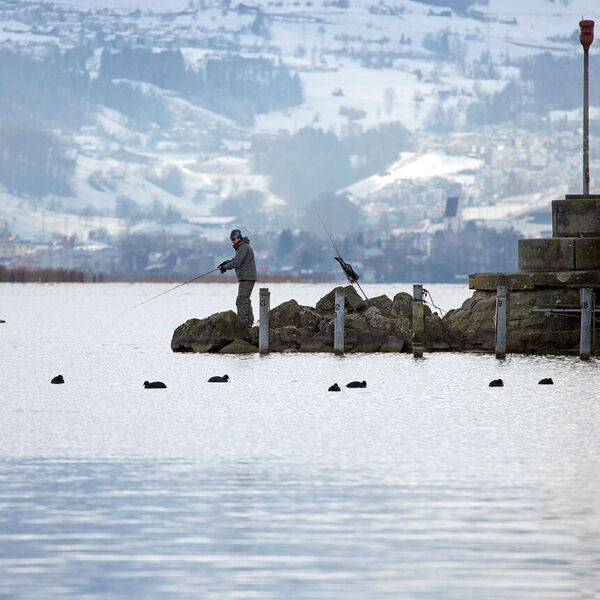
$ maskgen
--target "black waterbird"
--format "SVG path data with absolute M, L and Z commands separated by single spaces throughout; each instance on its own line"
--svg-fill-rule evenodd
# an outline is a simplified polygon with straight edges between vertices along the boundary
M 222 376 L 213 376 L 208 379 L 208 382 L 228 382 L 230 377 L 226 374 Z
M 346 387 L 351 388 L 365 388 L 367 387 L 367 383 L 363 380 L 364 381 L 353 381 L 347 384 Z
M 51 379 L 51 384 L 64 384 L 64 379 L 62 375 L 60 374 Z
M 335 383 L 329 387 L 328 390 L 328 391 L 333 392 L 337 392 L 341 391 L 340 387 L 339 386 L 337 383 Z
M 163 382 L 159 381 L 150 382 L 148 381 L 144 381 L 144 388 L 149 389 L 160 389 L 168 387 Z
M 489 384 L 489 387 L 500 387 L 504 386 L 503 380 L 501 379 L 494 379 L 496 380 L 492 380 Z

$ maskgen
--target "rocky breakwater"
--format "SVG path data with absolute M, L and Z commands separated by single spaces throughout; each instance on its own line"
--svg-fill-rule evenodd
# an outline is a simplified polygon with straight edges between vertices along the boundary
M 588 194 L 583 195 L 573 194 L 552 201 L 552 238 L 521 239 L 518 246 L 518 273 L 476 273 L 469 276 L 469 286 L 475 293 L 460 308 L 447 314 L 444 319 L 449 329 L 460 333 L 462 349 L 492 351 L 495 346 L 495 315 L 497 295 L 501 288 L 506 295 L 506 352 L 531 354 L 540 353 L 568 354 L 580 351 L 581 309 L 586 303 L 583 296 L 591 297 L 591 307 L 595 307 L 600 287 L 600 195 Z M 596 330 L 595 322 L 590 326 Z
M 269 314 L 269 352 L 333 352 L 334 338 L 334 299 L 337 290 L 342 290 L 345 297 L 345 352 L 412 352 L 412 313 L 413 301 L 411 295 L 401 292 L 390 298 L 384 295 L 366 300 L 362 300 L 351 285 L 334 289 L 318 301 L 314 307 L 300 305 L 294 300 L 290 300 L 272 309 Z M 204 319 L 190 319 L 177 328 L 172 336 L 171 347 L 174 352 L 248 353 L 258 352 L 258 327 L 246 328 L 232 310 L 214 314 Z M 461 337 L 451 330 L 445 321 L 425 305 L 425 349 L 429 351 L 459 349 Z
M 507 351 L 512 353 L 535 354 L 545 354 L 549 353 L 566 354 L 577 352 L 579 348 L 580 328 L 580 316 L 578 312 L 568 313 L 558 311 L 578 307 L 580 303 L 580 287 L 600 285 L 600 273 L 554 273 L 548 272 L 524 273 L 480 273 L 470 275 L 469 287 L 475 290 L 472 296 L 458 309 L 450 311 L 444 316 L 444 322 L 451 332 L 460 337 L 460 347 L 467 351 L 495 351 L 495 319 L 497 292 L 498 286 L 504 286 L 507 291 Z

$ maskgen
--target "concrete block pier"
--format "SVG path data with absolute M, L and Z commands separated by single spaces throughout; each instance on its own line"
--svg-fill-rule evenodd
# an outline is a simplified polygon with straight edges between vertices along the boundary
M 564 200 L 553 200 L 552 208 L 553 238 L 574 237 L 600 237 L 600 195 L 566 195 Z
M 494 323 L 498 289 L 505 289 L 507 297 L 506 322 L 506 339 L 500 341 L 507 352 L 540 353 L 579 353 L 583 359 L 594 353 L 596 312 L 595 305 L 595 290 L 600 289 L 600 195 L 567 195 L 564 200 L 556 200 L 552 202 L 553 237 L 548 239 L 525 239 L 518 242 L 518 273 L 477 273 L 470 275 L 469 287 L 475 291 L 472 297 L 459 309 L 450 313 L 447 319 L 448 326 L 462 334 L 466 349 L 491 351 L 498 348 L 497 332 Z
M 590 271 L 589 275 L 583 277 L 584 281 L 588 276 L 594 279 L 594 271 L 600 271 L 600 195 L 567 195 L 564 200 L 556 200 L 552 202 L 553 237 L 548 239 L 529 239 L 519 240 L 518 255 L 519 272 L 526 273 L 534 272 L 557 273 L 581 272 Z

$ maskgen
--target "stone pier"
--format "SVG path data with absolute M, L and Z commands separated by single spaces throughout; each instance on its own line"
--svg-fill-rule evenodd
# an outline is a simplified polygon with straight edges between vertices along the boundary
M 492 351 L 495 346 L 495 326 L 494 322 L 497 288 L 507 287 L 507 330 L 506 351 L 530 353 L 575 353 L 579 351 L 580 335 L 580 289 L 600 289 L 600 195 L 567 195 L 564 200 L 552 201 L 553 238 L 544 239 L 523 239 L 518 242 L 518 273 L 478 273 L 470 275 L 469 287 L 475 291 L 472 297 L 465 302 L 461 308 L 448 314 L 445 320 L 450 329 L 461 333 L 465 349 Z
M 339 342 L 337 349 L 344 352 L 412 352 L 416 355 L 434 351 L 486 351 L 503 357 L 506 353 L 580 354 L 584 358 L 594 353 L 595 313 L 594 290 L 600 288 L 600 195 L 572 196 L 552 202 L 553 237 L 549 239 L 528 239 L 519 241 L 518 273 L 477 273 L 470 275 L 469 286 L 475 292 L 460 308 L 449 311 L 442 319 L 421 301 L 423 291 L 419 285 L 418 302 L 403 291 L 391 298 L 380 296 L 364 301 L 351 286 L 333 289 L 312 307 L 299 305 L 294 299 L 268 310 L 268 352 L 335 352 L 336 294 L 344 297 L 345 314 L 338 314 L 338 334 L 343 320 L 343 346 Z M 190 319 L 175 330 L 170 346 L 176 352 L 250 353 L 259 351 L 259 328 L 245 328 L 234 312 L 228 311 L 202 319 Z M 503 310 L 498 311 L 497 296 L 500 288 Z M 261 312 L 261 325 L 267 321 L 266 315 Z

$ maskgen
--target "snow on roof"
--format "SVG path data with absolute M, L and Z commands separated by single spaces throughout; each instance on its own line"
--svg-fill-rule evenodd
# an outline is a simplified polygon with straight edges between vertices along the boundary
M 481 159 L 462 156 L 447 155 L 444 151 L 430 151 L 423 154 L 411 153 L 402 153 L 399 160 L 390 166 L 386 172 L 373 175 L 344 189 L 356 197 L 367 197 L 380 191 L 386 187 L 402 180 L 428 179 L 436 177 L 456 178 L 461 172 L 481 168 L 485 162 Z
M 224 226 L 229 224 L 235 221 L 236 217 L 232 216 L 219 216 L 202 215 L 198 216 L 194 216 L 187 218 L 188 222 L 197 225 L 219 225 Z
M 551 210 L 551 199 L 554 197 L 551 192 L 544 192 L 508 197 L 493 205 L 487 206 L 475 206 L 463 207 L 460 211 L 462 220 L 488 220 L 490 221 L 512 219 L 523 216 L 531 212 L 535 209 L 540 210 Z M 542 226 L 547 229 L 547 224 Z
M 184 223 L 167 224 L 163 224 L 153 221 L 144 221 L 133 226 L 129 229 L 132 233 L 141 234 L 139 233 L 150 235 L 154 234 L 167 233 L 174 236 L 190 236 L 193 232 L 189 225 Z

